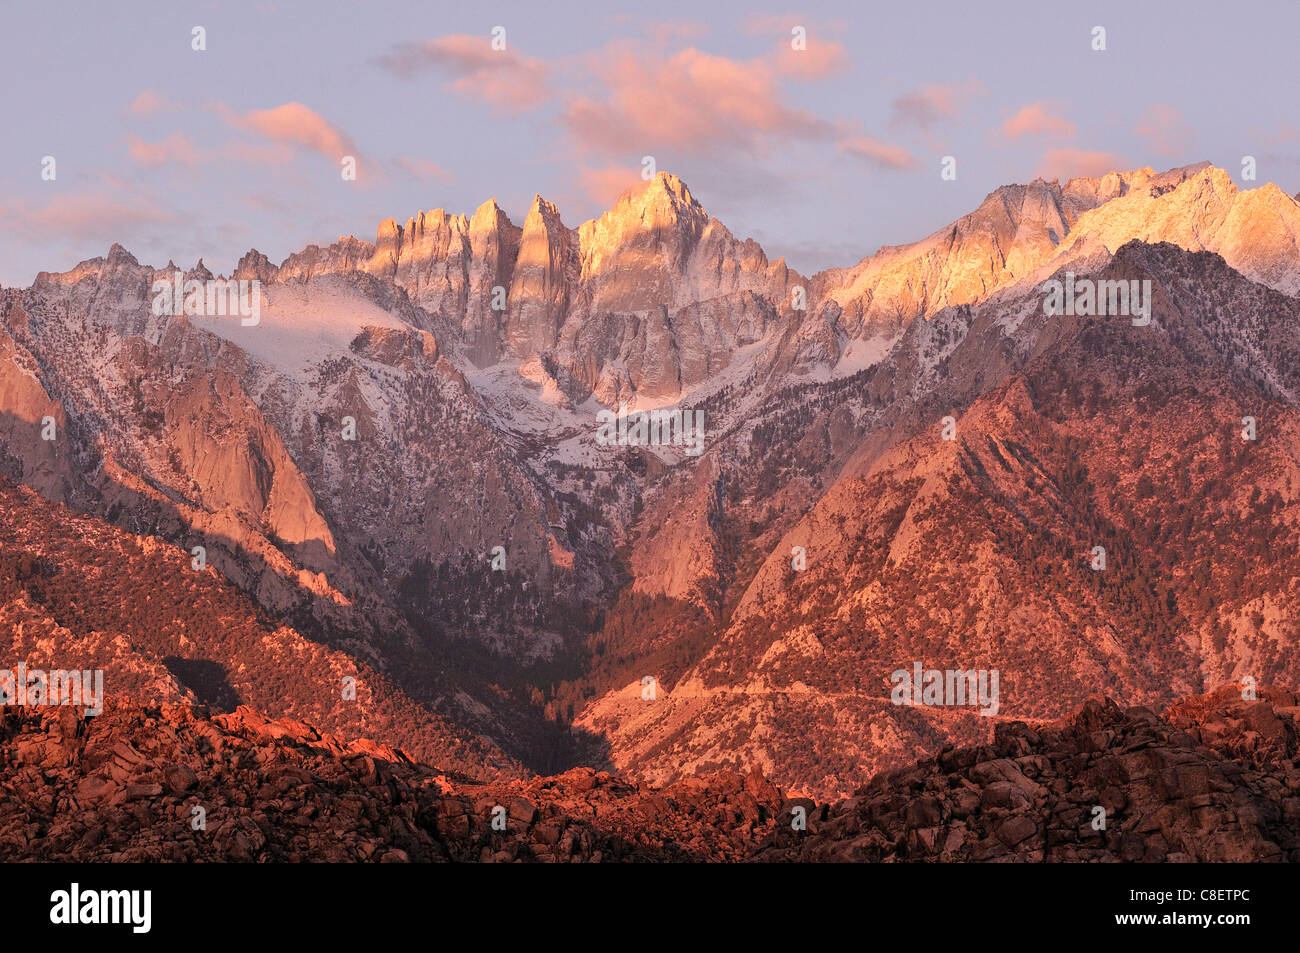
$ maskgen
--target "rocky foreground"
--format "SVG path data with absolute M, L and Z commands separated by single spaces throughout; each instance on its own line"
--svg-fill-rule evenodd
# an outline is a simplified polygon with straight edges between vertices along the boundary
M 1033 727 L 1017 721 L 998 724 L 993 744 L 945 750 L 910 767 L 877 776 L 850 798 L 831 805 L 786 796 L 759 773 L 719 773 L 652 790 L 588 769 L 504 784 L 475 784 L 414 762 L 401 751 L 367 742 L 341 742 L 300 721 L 266 719 L 246 707 L 220 716 L 192 706 L 110 708 L 91 720 L 70 708 L 0 708 L 0 860 L 81 861 L 936 861 L 1300 861 L 1300 737 L 1296 694 L 1261 688 L 1258 701 L 1245 701 L 1231 688 L 1178 701 L 1161 715 L 1092 698 L 1072 718 Z

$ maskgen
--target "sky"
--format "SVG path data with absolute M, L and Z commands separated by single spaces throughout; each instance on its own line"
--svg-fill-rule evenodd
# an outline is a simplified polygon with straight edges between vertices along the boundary
M 1297 0 L 1264 0 L 1247 6 L 1184 2 L 826 2 L 796 7 L 728 2 L 389 3 L 59 2 L 7 4 L 0 46 L 0 285 L 27 286 L 39 271 L 65 271 L 119 242 L 146 264 L 205 265 L 222 274 L 254 246 L 276 263 L 311 243 L 325 245 L 348 233 L 373 242 L 378 222 L 436 208 L 468 214 L 491 197 L 520 225 L 535 193 L 555 203 L 570 228 L 601 213 L 650 166 L 679 175 L 710 214 L 806 274 L 855 263 L 885 245 L 916 241 L 971 210 L 999 185 L 1151 166 L 1158 170 L 1208 160 L 1228 170 L 1243 189 L 1273 181 L 1291 195 L 1300 190 L 1300 75 L 1294 59 L 1300 12 Z M 1242 180 L 1244 156 L 1255 157 L 1257 181 Z M 356 178 L 345 178 L 345 156 L 355 160 Z

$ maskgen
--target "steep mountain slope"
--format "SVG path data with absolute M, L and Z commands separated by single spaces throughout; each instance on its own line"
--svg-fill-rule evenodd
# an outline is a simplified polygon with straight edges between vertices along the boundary
M 491 725 L 454 720 L 461 713 L 455 704 L 422 705 L 410 699 L 392 679 L 374 668 L 270 618 L 210 568 L 196 571 L 190 556 L 152 536 L 135 536 L 42 499 L 32 490 L 0 479 L 0 628 L 5 634 L 6 667 L 22 660 L 29 669 L 102 670 L 105 700 L 114 705 L 205 704 L 224 712 L 246 703 L 275 717 L 307 718 L 345 739 L 365 737 L 401 743 L 427 759 L 486 777 L 518 775 L 522 767 L 471 731 Z M 431 698 L 453 695 L 457 686 L 434 682 L 426 686 Z
M 1234 532 L 1233 516 L 1273 520 L 1251 546 L 1275 545 L 1291 522 L 1289 435 L 1294 413 L 1298 203 L 1272 186 L 1240 193 L 1224 172 L 1205 165 L 1000 188 L 962 220 L 913 245 L 884 249 L 854 267 L 803 277 L 732 234 L 666 173 L 625 194 L 609 212 L 574 229 L 539 195 L 519 227 L 491 200 L 469 217 L 438 210 L 380 224 L 374 244 L 349 237 L 292 255 L 279 266 L 250 250 L 233 274 L 259 283 L 260 320 L 152 313 L 152 281 L 212 278 L 206 267 L 151 269 L 121 249 L 0 295 L 0 472 L 84 513 L 188 551 L 203 545 L 209 563 L 280 625 L 391 678 L 402 694 L 538 771 L 587 760 L 669 779 L 717 763 L 756 762 L 796 789 L 842 792 L 847 779 L 944 741 L 984 738 L 989 718 L 890 707 L 881 689 L 890 670 L 924 652 L 1006 667 L 1007 712 L 1053 716 L 1078 699 L 1077 682 L 1105 677 L 1121 700 L 1154 703 L 1252 670 L 1289 679 L 1286 586 L 1254 587 L 1264 555 L 1245 551 L 1240 580 L 1217 553 Z M 1152 281 L 1156 302 L 1151 326 L 1044 314 L 1042 282 L 1065 273 Z M 637 408 L 680 406 L 704 411 L 705 451 L 599 444 L 596 413 L 624 401 Z M 1095 544 L 1108 547 L 1109 569 L 1093 576 L 1085 558 Z M 1232 439 L 1249 414 L 1261 433 L 1244 451 Z M 1170 492 L 1197 508 L 1194 520 L 1160 502 Z M 647 675 L 659 686 L 656 706 L 641 703 Z M 956 441 L 938 437 L 946 415 L 956 419 Z M 791 570 L 792 547 L 806 550 L 807 570 Z
M 627 690 L 595 701 L 579 722 L 613 738 L 613 762 L 662 781 L 713 764 L 760 764 L 780 784 L 815 791 L 844 791 L 835 782 L 933 747 L 936 741 L 988 730 L 989 720 L 961 710 L 899 708 L 889 702 L 889 673 L 921 660 L 927 667 L 1001 670 L 1001 716 L 1059 716 L 1099 686 L 1129 703 L 1156 704 L 1246 675 L 1270 681 L 1295 681 L 1297 546 L 1300 412 L 1294 402 L 1300 302 L 1244 280 L 1211 254 L 1133 243 L 1121 250 L 1100 277 L 1154 281 L 1153 324 L 1135 328 L 1127 318 L 1040 318 L 1039 336 L 1024 367 L 955 417 L 955 440 L 944 440 L 937 412 L 924 432 L 880 454 L 870 446 L 772 548 L 712 649 L 652 703 Z M 1008 301 L 982 307 L 975 323 L 1000 320 Z M 1243 416 L 1258 420 L 1258 439 L 1242 440 Z M 965 343 L 947 360 L 954 369 L 973 356 Z M 1106 549 L 1105 571 L 1092 569 L 1094 545 Z M 806 570 L 791 568 L 795 546 L 806 552 Z
M 947 307 L 977 303 L 1045 268 L 1057 272 L 1080 260 L 1096 262 L 1098 253 L 1107 257 L 1127 241 L 1172 242 L 1189 251 L 1214 250 L 1245 276 L 1293 295 L 1300 289 L 1295 264 L 1300 247 L 1300 204 L 1271 184 L 1240 192 L 1225 171 L 1202 163 L 1158 173 L 1145 169 L 1103 176 L 1001 187 L 989 195 L 979 209 L 915 244 L 885 248 L 851 268 L 822 272 L 811 279 L 816 306 L 798 337 L 820 345 L 801 355 L 802 362 L 819 358 L 835 365 L 849 341 L 891 337 L 916 316 L 930 316 Z
M 304 614 L 329 631 L 411 640 L 415 638 L 395 610 L 398 591 L 440 568 L 486 589 L 518 593 L 563 574 L 573 557 L 549 489 L 522 465 L 507 437 L 488 425 L 479 399 L 456 368 L 441 358 L 436 340 L 403 296 L 365 276 L 323 276 L 265 287 L 261 323 L 246 328 L 233 318 L 151 315 L 151 282 L 173 275 L 140 266 L 119 247 L 105 260 L 85 263 L 68 276 L 43 276 L 26 296 L 10 295 L 4 314 L 28 360 L 9 412 L 28 447 L 12 475 L 68 489 L 50 493 L 138 531 L 159 532 L 180 543 L 206 545 L 211 561 L 276 612 Z M 509 624 L 500 612 L 476 638 L 527 655 L 557 638 L 554 630 L 530 634 L 528 616 Z M 58 395 L 68 419 L 54 442 L 37 442 L 43 395 Z M 507 572 L 487 578 L 488 553 L 499 544 L 510 552 Z M 467 608 L 463 596 L 444 589 L 436 594 L 459 613 Z M 70 457 L 60 472 L 41 476 L 59 456 Z M 466 523 L 466 504 L 472 500 L 476 520 Z

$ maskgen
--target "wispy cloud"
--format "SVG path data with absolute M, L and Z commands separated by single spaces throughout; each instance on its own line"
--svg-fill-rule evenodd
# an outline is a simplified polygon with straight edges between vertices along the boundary
M 128 113 L 139 116 L 151 116 L 158 113 L 174 111 L 180 108 L 180 104 L 151 89 L 145 89 L 134 98 L 127 108 Z
M 432 162 L 421 158 L 407 157 L 398 157 L 392 161 L 396 168 L 409 177 L 421 180 L 430 180 L 449 181 L 454 178 L 451 173 Z
M 806 48 L 796 50 L 788 40 L 779 41 L 771 59 L 774 67 L 782 74 L 799 79 L 818 80 L 843 72 L 847 69 L 849 57 L 844 46 L 836 42 L 817 38 L 808 38 Z
M 158 143 L 149 143 L 132 134 L 128 135 L 128 152 L 132 159 L 147 165 L 155 166 L 171 163 L 192 166 L 200 161 L 200 153 L 192 140 L 180 133 L 173 133 Z
M 254 110 L 239 115 L 222 106 L 222 111 L 228 123 L 238 129 L 256 132 L 270 141 L 316 152 L 335 161 L 345 155 L 357 155 L 357 149 L 350 137 L 312 109 L 299 102 L 290 102 L 270 109 Z
M 1270 132 L 1255 133 L 1266 145 L 1271 146 L 1296 142 L 1300 142 L 1300 127 L 1290 123 L 1283 122 Z
M 776 37 L 776 44 L 768 59 L 772 66 L 783 75 L 806 80 L 822 79 L 846 71 L 849 61 L 847 50 L 841 43 L 831 38 L 842 32 L 842 23 L 833 27 L 821 21 L 813 22 L 803 13 L 751 14 L 741 21 L 741 28 L 752 35 L 768 35 Z
M 872 167 L 883 170 L 903 170 L 917 167 L 919 161 L 903 148 L 886 144 L 867 136 L 857 136 L 840 141 L 837 145 L 841 151 L 861 160 Z
M 595 81 L 588 88 L 604 90 L 603 94 L 576 94 L 567 104 L 562 118 L 582 149 L 609 154 L 654 153 L 656 149 L 676 149 L 697 154 L 721 148 L 756 154 L 766 153 L 777 139 L 826 137 L 833 133 L 832 125 L 807 112 L 785 106 L 775 69 L 763 60 L 742 61 L 706 53 L 691 47 L 669 56 L 624 44 L 602 51 L 590 64 Z
M 1039 101 L 1024 106 L 1014 115 L 1006 120 L 1000 127 L 1005 138 L 1012 140 L 1027 136 L 1038 136 L 1057 139 L 1072 139 L 1076 131 L 1074 123 L 1054 113 L 1056 105 L 1049 102 Z
M 581 167 L 579 174 L 579 186 L 590 200 L 602 208 L 611 208 L 623 193 L 641 183 L 640 171 L 629 166 L 612 165 L 598 168 Z
M 905 93 L 893 100 L 890 127 L 894 129 L 916 127 L 928 132 L 939 123 L 956 118 L 961 108 L 971 99 L 986 93 L 983 84 L 976 79 L 962 83 L 946 84 L 925 84 L 918 88 Z
M 1099 177 L 1115 170 L 1125 168 L 1124 160 L 1114 152 L 1094 151 L 1069 147 L 1048 149 L 1041 160 L 1039 176 L 1046 178 Z
M 548 88 L 549 70 L 542 60 L 521 55 L 509 46 L 503 50 L 492 49 L 491 37 L 457 34 L 397 45 L 378 61 L 383 67 L 401 78 L 410 79 L 428 70 L 439 71 L 450 78 L 447 88 L 469 97 L 482 100 L 503 111 L 520 112 L 539 106 L 551 97 Z
M 83 191 L 75 193 L 61 193 L 52 197 L 48 203 L 36 208 L 12 207 L 5 210 L 5 216 L 23 228 L 52 238 L 102 241 L 108 243 L 121 240 L 131 228 L 144 225 L 165 225 L 177 222 L 179 217 L 175 210 L 160 207 L 150 199 L 123 191 L 110 194 L 98 191 Z
M 1183 161 L 1188 155 L 1194 132 L 1190 125 L 1184 122 L 1182 114 L 1174 107 L 1164 104 L 1155 104 L 1144 114 L 1135 131 L 1155 153 L 1166 158 Z

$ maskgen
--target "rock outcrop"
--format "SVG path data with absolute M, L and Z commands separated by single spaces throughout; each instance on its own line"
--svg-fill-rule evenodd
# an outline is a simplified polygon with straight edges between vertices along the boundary
M 1258 700 L 1244 701 L 1240 687 L 1227 686 L 1212 695 L 1180 700 L 1161 717 L 1146 708 L 1121 709 L 1106 698 L 1091 699 L 1071 719 L 1034 727 L 1018 721 L 999 724 L 991 745 L 946 749 L 907 768 L 880 775 L 843 803 L 811 809 L 807 835 L 782 832 L 781 841 L 758 852 L 762 860 L 834 861 L 1217 862 L 1300 861 L 1300 774 L 1296 696 L 1287 690 L 1261 690 Z
M 1235 688 L 1212 695 L 1182 700 L 1161 717 L 1146 709 L 1122 710 L 1104 698 L 1090 700 L 1074 717 L 1046 725 L 1002 724 L 991 745 L 946 749 L 908 768 L 878 776 L 848 799 L 831 805 L 785 795 L 758 771 L 718 772 L 654 790 L 587 768 L 529 781 L 478 785 L 414 762 L 403 751 L 365 741 L 342 742 L 301 721 L 267 719 L 249 708 L 214 716 L 200 706 L 114 707 L 90 720 L 70 708 L 0 709 L 0 854 L 4 861 L 306 861 L 417 862 L 440 861 L 892 861 L 1053 862 L 1300 861 L 1300 741 L 1295 694 L 1263 688 L 1258 701 L 1243 701 Z

